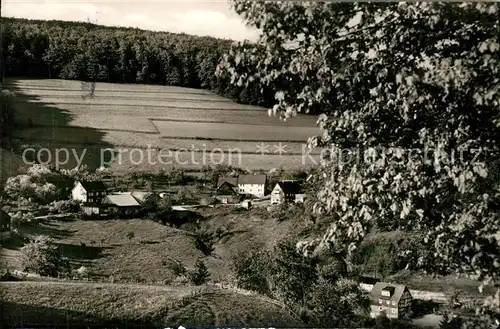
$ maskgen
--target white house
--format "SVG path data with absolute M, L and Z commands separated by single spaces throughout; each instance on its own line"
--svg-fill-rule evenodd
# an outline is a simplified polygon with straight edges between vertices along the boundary
M 218 184 L 218 188 L 226 183 L 234 187 L 239 194 L 246 194 L 255 196 L 260 198 L 265 196 L 265 189 L 267 180 L 267 176 L 263 174 L 259 175 L 241 175 L 237 177 L 223 177 L 219 179 Z
M 238 177 L 238 188 L 240 194 L 248 194 L 253 195 L 257 197 L 264 197 L 265 193 L 265 188 L 267 179 L 267 175 L 242 175 Z
M 72 199 L 80 201 L 84 203 L 96 204 L 100 204 L 107 193 L 107 189 L 102 181 L 98 181 L 88 182 L 78 181 L 72 190 Z
M 287 202 L 291 202 L 300 203 L 304 202 L 305 196 L 302 192 L 301 186 L 300 186 L 299 182 L 295 181 L 282 181 L 277 183 L 271 193 L 271 204 L 281 204 Z

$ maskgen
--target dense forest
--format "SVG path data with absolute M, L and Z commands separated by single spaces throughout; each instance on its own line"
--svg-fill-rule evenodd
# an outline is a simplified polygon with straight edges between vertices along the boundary
M 102 82 L 155 84 L 209 89 L 220 95 L 241 103 L 270 107 L 274 102 L 274 92 L 268 88 L 262 90 L 260 85 L 254 84 L 247 87 L 232 85 L 228 76 L 215 77 L 215 72 L 222 55 L 231 49 L 232 40 L 228 40 L 162 32 L 155 32 L 129 28 L 106 27 L 89 23 L 3 18 L 4 30 L 4 63 L 5 75 L 13 77 L 54 78 Z

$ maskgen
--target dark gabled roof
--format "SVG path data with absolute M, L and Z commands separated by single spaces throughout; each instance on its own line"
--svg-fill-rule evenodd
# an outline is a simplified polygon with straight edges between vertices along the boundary
M 258 175 L 242 175 L 238 177 L 238 185 L 255 184 L 265 184 L 267 179 L 267 176 L 264 174 L 260 174 Z
M 238 184 L 238 177 L 224 176 L 225 177 L 220 177 L 218 180 L 217 187 L 219 187 L 226 182 L 233 186 L 237 186 Z
M 101 181 L 81 181 L 78 183 L 81 183 L 85 190 L 90 191 L 103 191 L 107 190 L 107 188 L 105 184 Z
M 378 299 L 389 299 L 390 301 L 394 301 L 398 304 L 403 294 L 408 288 L 404 285 L 398 284 L 394 284 L 382 282 L 377 282 L 374 286 L 370 294 L 373 303 L 378 304 Z M 382 291 L 387 289 L 390 293 L 390 297 L 382 296 Z
M 369 276 L 361 276 L 360 278 L 360 282 L 366 284 L 371 284 L 373 285 L 380 281 L 379 279 Z
M 240 196 L 246 199 L 257 199 L 257 197 L 255 195 L 247 193 L 243 193 L 239 194 L 242 195 Z
M 217 187 L 221 186 L 224 182 L 228 182 L 230 184 L 234 186 L 252 184 L 265 184 L 268 177 L 264 174 L 260 174 L 258 175 L 241 175 L 237 177 L 226 176 L 218 179 L 218 182 Z
M 237 187 L 227 181 L 224 181 L 217 189 L 217 195 L 230 195 L 237 194 Z
M 283 193 L 288 194 L 300 194 L 302 191 L 302 189 L 298 181 L 282 181 L 277 183 L 283 191 Z

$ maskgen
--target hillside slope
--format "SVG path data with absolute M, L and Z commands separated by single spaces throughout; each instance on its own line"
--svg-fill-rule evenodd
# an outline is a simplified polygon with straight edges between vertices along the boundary
M 210 287 L 181 287 L 98 284 L 47 282 L 5 282 L 0 284 L 2 292 L 1 310 L 4 324 L 10 326 L 25 326 L 44 324 L 74 326 L 104 324 L 132 327 L 136 326 L 185 325 L 244 326 L 300 326 L 299 322 L 285 310 L 263 297 L 257 296 L 247 296 Z
M 172 228 L 147 220 L 61 221 L 56 220 L 33 227 L 25 225 L 19 229 L 27 237 L 37 234 L 47 235 L 55 239 L 65 256 L 69 258 L 74 268 L 86 266 L 94 278 L 108 282 L 112 276 L 114 282 L 155 284 L 172 282 L 177 278 L 171 267 L 176 262 L 181 262 L 187 269 L 192 269 L 197 259 L 201 259 L 206 262 L 213 282 L 233 282 L 232 263 L 235 256 L 253 250 L 271 250 L 275 243 L 283 238 L 297 233 L 307 224 L 298 220 L 291 220 L 281 223 L 254 212 L 235 214 L 218 210 L 204 212 L 206 219 L 202 223 L 202 229 L 207 232 L 216 232 L 218 228 L 223 231 L 225 236 L 216 242 L 214 254 L 207 257 L 195 247 L 195 240 L 191 228 L 185 227 L 186 231 Z M 8 262 L 12 269 L 22 269 L 19 260 L 19 243 L 12 242 L 0 249 L 0 253 Z

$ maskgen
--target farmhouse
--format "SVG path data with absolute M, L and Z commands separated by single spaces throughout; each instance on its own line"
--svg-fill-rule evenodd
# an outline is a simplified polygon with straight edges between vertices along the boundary
M 100 204 L 107 193 L 107 189 L 102 181 L 95 181 L 91 182 L 77 181 L 72 191 L 72 199 L 80 201 L 84 203 L 93 204 Z
M 411 308 L 411 303 L 412 297 L 407 287 L 400 284 L 393 284 L 381 282 L 376 282 L 370 294 L 371 298 L 370 315 L 373 319 L 383 314 L 384 314 L 389 318 L 401 318 L 410 314 Z
M 120 193 L 107 195 L 103 200 L 102 203 L 105 208 L 110 215 L 114 215 L 120 217 L 132 217 L 138 214 L 141 210 L 141 204 L 133 197 L 131 192 L 126 192 L 124 193 Z
M 224 204 L 232 203 L 236 203 L 240 201 L 240 197 L 238 193 L 238 191 L 239 191 L 235 183 L 234 185 L 227 181 L 223 181 L 222 183 L 217 189 L 216 197 L 215 198 L 219 201 Z
M 265 196 L 265 188 L 267 180 L 267 176 L 263 174 L 259 175 L 241 175 L 237 177 L 223 177 L 219 179 L 218 184 L 218 188 L 222 186 L 225 182 L 236 188 L 237 194 L 246 194 L 254 196 L 259 198 Z
M 6 232 L 10 232 L 11 226 L 11 219 L 9 215 L 7 213 L 0 209 L 0 232 L 2 233 Z
M 305 195 L 302 193 L 302 189 L 298 181 L 282 181 L 277 183 L 271 193 L 271 204 L 280 204 L 288 202 L 296 202 L 294 203 L 304 202 Z
M 240 194 L 249 194 L 253 195 L 257 197 L 263 197 L 265 194 L 265 188 L 267 180 L 267 176 L 262 174 L 260 175 L 242 175 L 238 177 L 238 186 Z

